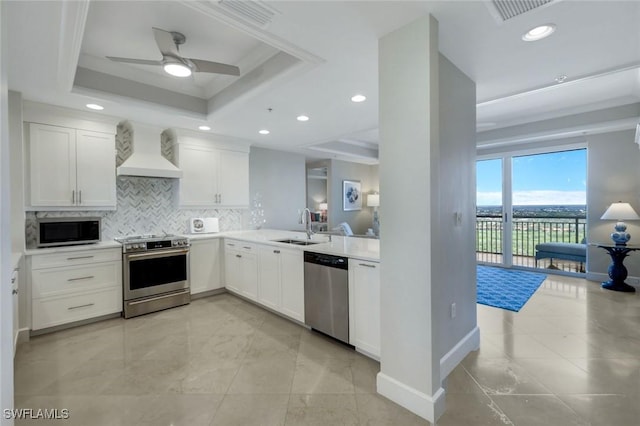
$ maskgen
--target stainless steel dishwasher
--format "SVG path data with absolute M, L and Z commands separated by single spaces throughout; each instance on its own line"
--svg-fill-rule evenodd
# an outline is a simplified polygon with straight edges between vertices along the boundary
M 349 309 L 348 280 L 348 258 L 311 252 L 304 252 L 304 288 L 305 310 L 305 323 L 312 328 L 346 343 L 349 344 Z

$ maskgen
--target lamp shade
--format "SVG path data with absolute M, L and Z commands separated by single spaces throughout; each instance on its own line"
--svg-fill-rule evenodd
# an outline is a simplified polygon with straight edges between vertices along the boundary
M 319 203 L 319 209 L 322 210 L 327 210 L 328 208 L 328 203 Z
M 617 202 L 616 203 L 612 203 L 609 207 L 601 217 L 601 219 L 606 220 L 616 220 L 620 221 L 629 220 L 640 220 L 640 217 L 631 206 L 629 203 Z
M 367 198 L 367 206 L 370 207 L 377 207 L 380 205 L 379 200 L 379 194 L 369 194 Z

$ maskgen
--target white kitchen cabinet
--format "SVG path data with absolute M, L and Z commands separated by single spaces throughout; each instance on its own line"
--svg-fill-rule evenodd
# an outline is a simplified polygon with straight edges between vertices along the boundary
M 225 240 L 225 286 L 234 292 L 251 300 L 257 300 L 258 286 L 258 263 L 256 250 L 254 244 L 236 240 Z
M 379 263 L 353 259 L 349 259 L 349 318 L 350 344 L 372 356 L 380 357 L 380 278 Z
M 247 207 L 249 203 L 249 161 L 247 152 L 234 151 L 218 149 L 208 146 L 184 144 L 178 144 L 178 164 L 184 173 L 179 183 L 179 206 L 192 208 L 223 207 Z
M 30 176 L 30 205 L 45 207 L 116 207 L 115 152 L 115 138 L 110 134 L 35 123 L 29 123 Z
M 32 255 L 29 262 L 32 309 L 32 331 L 115 313 L 122 311 L 122 261 L 120 248 L 109 249 L 100 249 L 72 251 Z
M 195 294 L 207 291 L 223 288 L 221 279 L 220 238 L 210 238 L 212 239 L 191 240 L 190 257 L 190 280 L 191 294 Z
M 259 248 L 259 269 L 258 302 L 293 319 L 304 322 L 304 280 L 303 251 L 295 249 L 288 249 L 262 244 Z
M 281 303 L 281 284 L 280 280 L 281 274 L 281 248 L 265 245 L 258 247 L 259 265 L 258 302 L 274 310 L 279 310 Z

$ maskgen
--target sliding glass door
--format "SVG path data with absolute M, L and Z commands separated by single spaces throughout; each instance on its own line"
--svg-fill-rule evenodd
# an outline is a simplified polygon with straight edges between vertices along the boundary
M 585 238 L 586 222 L 586 148 L 561 151 L 526 153 L 510 153 L 477 161 L 477 196 L 476 249 L 478 262 L 506 266 L 556 268 L 579 273 L 583 265 L 575 262 L 561 262 L 550 259 L 535 260 L 535 245 L 546 242 L 564 242 L 579 243 Z

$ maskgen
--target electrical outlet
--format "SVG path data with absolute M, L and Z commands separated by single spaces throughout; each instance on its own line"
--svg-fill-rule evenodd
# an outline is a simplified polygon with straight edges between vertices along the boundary
M 452 319 L 456 317 L 456 303 L 452 303 L 450 309 L 450 315 Z

